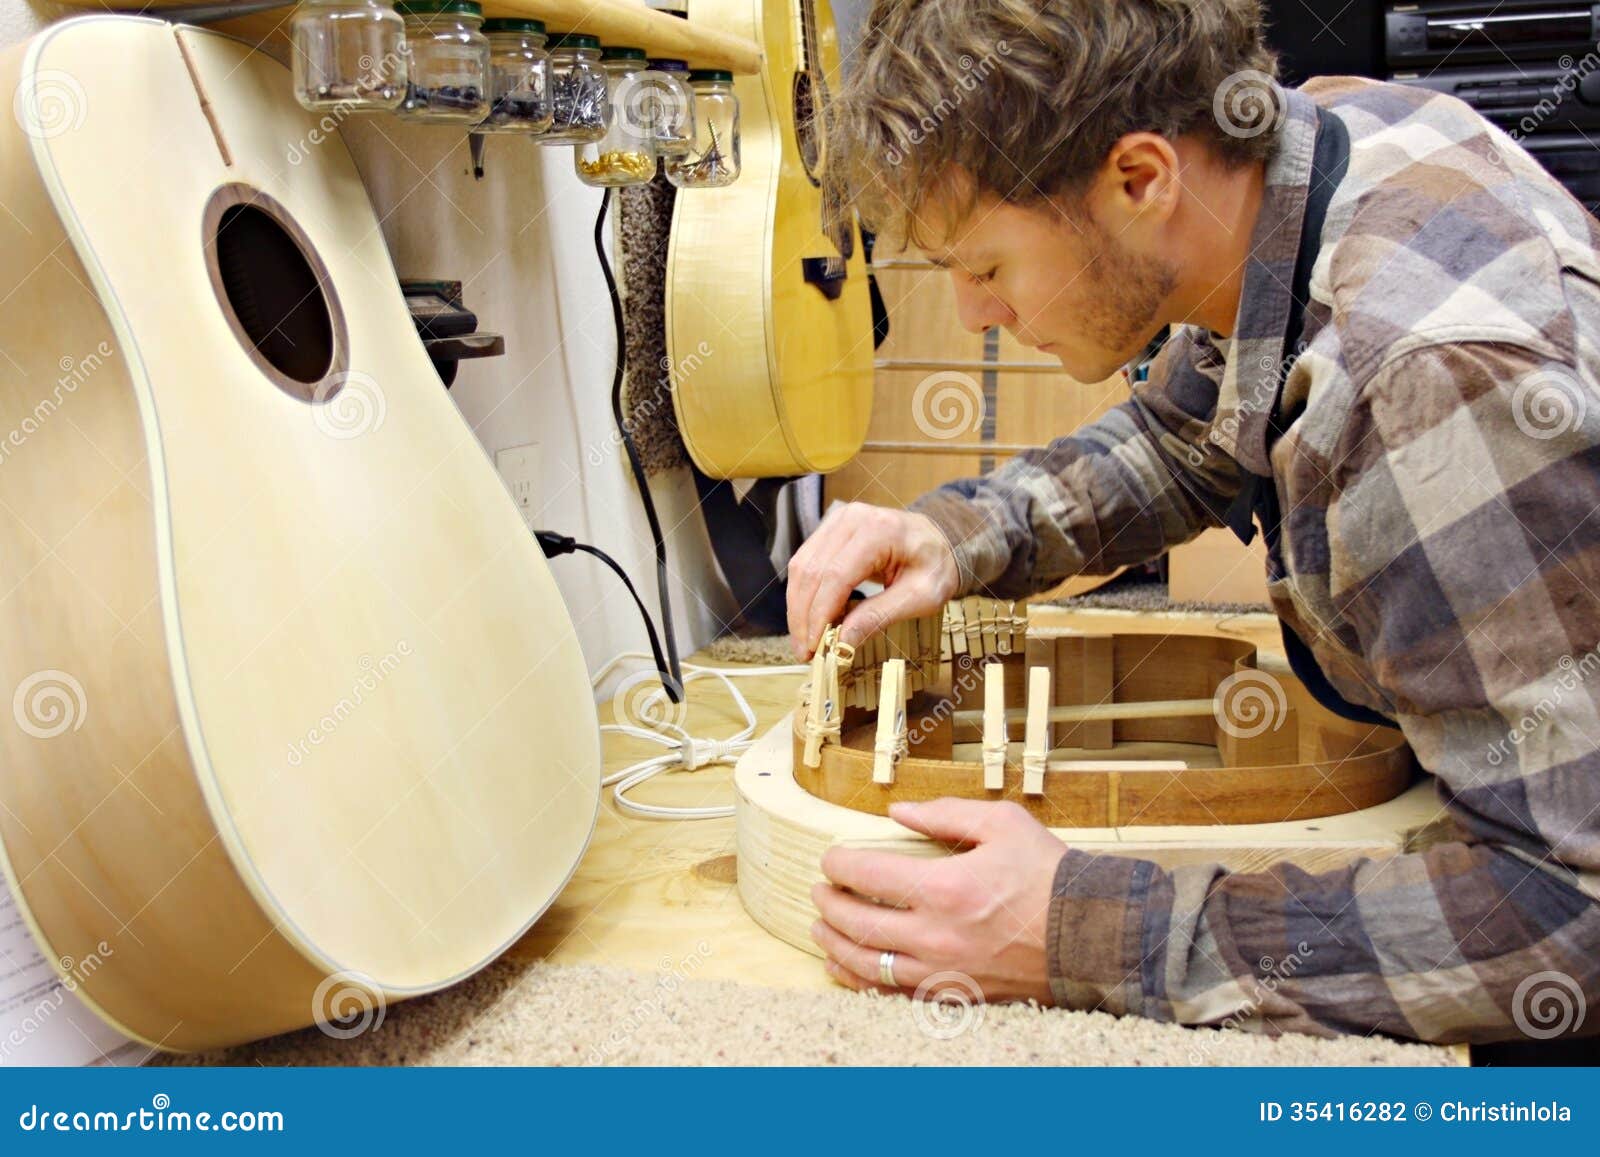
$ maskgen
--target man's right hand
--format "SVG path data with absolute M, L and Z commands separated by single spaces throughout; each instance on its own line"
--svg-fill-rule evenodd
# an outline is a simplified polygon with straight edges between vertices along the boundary
M 928 615 L 940 610 L 959 590 L 959 573 L 953 549 L 941 529 L 925 515 L 853 502 L 831 511 L 789 563 L 787 607 L 792 649 L 800 659 L 810 659 L 826 627 L 838 618 L 858 582 L 882 581 L 885 591 L 860 603 L 841 624 L 840 641 L 853 645 L 895 622 Z

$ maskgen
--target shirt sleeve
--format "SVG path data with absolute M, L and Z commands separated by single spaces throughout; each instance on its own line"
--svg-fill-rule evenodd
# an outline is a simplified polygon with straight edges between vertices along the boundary
M 928 515 L 946 535 L 957 557 L 961 596 L 980 591 L 1001 598 L 1018 598 L 1050 588 L 1074 574 L 1103 573 L 1151 559 L 1220 522 L 1243 481 L 1236 463 L 1203 441 L 1217 403 L 1216 350 L 1186 328 L 1173 336 L 1152 368 L 1150 381 L 1136 388 L 1132 399 L 1074 434 L 1057 439 L 1046 448 L 1023 453 L 985 477 L 951 482 L 912 503 L 909 509 Z
M 1254 874 L 1196 865 L 1167 871 L 1148 861 L 1068 852 L 1057 867 L 1049 924 L 1050 984 L 1059 1003 L 1176 1021 L 1329 1034 L 1379 1032 L 1445 1044 L 1600 1033 L 1600 587 L 1600 395 L 1589 371 L 1518 346 L 1468 344 L 1408 353 L 1375 376 L 1340 437 L 1325 496 L 1329 592 L 1385 710 L 1398 720 L 1462 838 L 1430 849 L 1313 874 L 1287 864 Z

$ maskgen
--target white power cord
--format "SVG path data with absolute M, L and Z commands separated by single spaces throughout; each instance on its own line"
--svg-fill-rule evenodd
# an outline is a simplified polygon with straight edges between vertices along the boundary
M 633 802 L 625 793 L 664 772 L 676 770 L 693 771 L 712 764 L 733 763 L 752 745 L 757 721 L 752 707 L 731 681 L 736 678 L 808 673 L 805 665 L 727 668 L 682 664 L 685 698 L 689 684 L 704 677 L 719 678 L 744 719 L 744 726 L 732 736 L 721 739 L 697 739 L 667 713 L 686 716 L 687 704 L 670 704 L 649 652 L 624 652 L 609 660 L 592 679 L 592 687 L 597 690 L 620 663 L 639 658 L 652 664 L 648 671 L 630 677 L 623 685 L 654 683 L 656 688 L 636 700 L 624 700 L 624 713 L 648 726 L 623 723 L 601 725 L 600 732 L 616 732 L 671 748 L 670 752 L 637 763 L 603 778 L 601 787 L 611 787 L 619 810 L 646 818 L 683 820 L 721 818 L 734 815 L 734 807 L 671 807 Z

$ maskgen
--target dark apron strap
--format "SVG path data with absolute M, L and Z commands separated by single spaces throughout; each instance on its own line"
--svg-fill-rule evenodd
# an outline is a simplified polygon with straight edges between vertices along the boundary
M 1281 412 L 1283 388 L 1303 334 L 1312 274 L 1321 246 L 1321 238 L 1332 196 L 1348 170 L 1350 141 L 1347 128 L 1337 116 L 1321 112 L 1313 162 L 1313 172 L 1297 259 L 1292 281 L 1290 311 L 1280 363 L 1280 372 L 1269 415 L 1267 437 L 1268 454 L 1289 423 Z M 1255 520 L 1261 524 L 1273 570 L 1283 574 L 1281 555 L 1281 512 L 1275 479 L 1251 474 L 1228 512 L 1226 523 L 1247 546 L 1255 538 Z M 1344 718 L 1373 725 L 1396 726 L 1391 719 L 1366 707 L 1348 702 L 1329 682 L 1310 649 L 1287 622 L 1280 622 L 1286 655 L 1292 671 L 1320 705 Z

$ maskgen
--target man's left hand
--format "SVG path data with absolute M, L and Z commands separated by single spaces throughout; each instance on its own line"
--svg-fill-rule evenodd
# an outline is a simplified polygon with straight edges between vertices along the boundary
M 911 992 L 939 973 L 961 974 L 937 979 L 922 995 L 933 996 L 950 987 L 973 981 L 986 1001 L 1024 1000 L 1050 1004 L 1045 941 L 1054 872 L 1067 848 L 1017 803 L 943 799 L 921 804 L 896 803 L 889 812 L 898 823 L 941 841 L 970 848 L 956 855 L 935 859 L 836 847 L 826 852 L 821 867 L 832 884 L 817 884 L 812 896 L 823 918 L 813 925 L 812 936 L 827 954 L 829 975 L 852 989 Z M 880 984 L 880 953 L 894 951 L 893 988 Z

